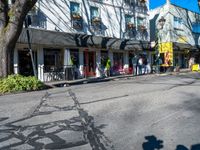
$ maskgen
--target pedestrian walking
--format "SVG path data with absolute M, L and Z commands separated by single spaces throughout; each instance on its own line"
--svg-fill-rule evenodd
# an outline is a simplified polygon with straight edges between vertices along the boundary
M 148 61 L 146 57 L 143 58 L 143 63 L 144 73 L 142 74 L 146 74 L 147 72 L 147 67 Z
M 105 73 L 106 77 L 109 77 L 110 76 L 111 62 L 110 58 L 108 56 L 105 69 Z
M 137 74 L 138 60 L 137 55 L 135 55 L 132 59 L 133 71 L 133 75 L 136 76 Z
M 138 60 L 139 73 L 140 76 L 142 73 L 143 60 L 141 56 L 140 57 Z
M 195 61 L 194 57 L 191 57 L 189 60 L 189 67 L 192 72 L 192 67 L 195 63 Z

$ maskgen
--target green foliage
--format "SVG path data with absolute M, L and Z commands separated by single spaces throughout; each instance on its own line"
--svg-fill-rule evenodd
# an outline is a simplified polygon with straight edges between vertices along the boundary
M 4 78 L 0 79 L 0 94 L 15 92 L 22 91 L 30 91 L 43 89 L 45 87 L 44 84 L 35 77 L 29 76 L 30 77 L 25 77 L 21 75 L 10 75 L 6 78 Z

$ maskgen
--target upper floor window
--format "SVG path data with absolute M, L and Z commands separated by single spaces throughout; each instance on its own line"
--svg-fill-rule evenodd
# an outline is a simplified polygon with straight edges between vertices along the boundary
M 144 18 L 138 17 L 137 20 L 137 25 L 144 25 Z
M 99 17 L 99 11 L 97 7 L 90 6 L 92 7 L 90 7 L 91 19 L 92 19 L 96 17 Z
M 124 0 L 124 3 L 131 6 L 134 5 L 134 1 L 132 0 Z
M 70 2 L 70 12 L 73 13 L 81 13 L 79 12 L 80 10 L 80 4 L 75 2 Z
M 137 17 L 137 29 L 140 31 L 146 31 L 147 27 L 146 29 L 146 23 L 145 18 L 139 17 Z
M 131 15 L 125 15 L 125 19 L 126 23 L 131 22 L 133 22 L 132 17 Z
M 200 23 L 193 23 L 192 26 L 192 31 L 196 33 L 200 33 Z
M 72 26 L 73 28 L 78 30 L 82 30 L 83 26 L 83 22 L 82 17 L 80 13 L 80 4 L 75 2 L 70 2 L 70 10 L 72 22 Z
M 127 30 L 132 29 L 136 26 L 134 24 L 134 20 L 133 16 L 129 15 L 125 15 L 125 19 L 126 27 Z
M 93 30 L 95 30 L 96 31 L 101 29 L 102 25 L 102 23 L 99 12 L 99 9 L 96 7 L 91 6 L 90 9 L 91 20 L 91 24 L 93 28 Z
M 178 17 L 174 17 L 174 28 L 178 29 L 182 29 L 183 19 Z

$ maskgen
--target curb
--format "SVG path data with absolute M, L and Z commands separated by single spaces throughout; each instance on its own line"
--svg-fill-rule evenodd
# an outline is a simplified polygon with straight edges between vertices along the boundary
M 126 75 L 116 76 L 105 78 L 100 78 L 102 77 L 96 78 L 91 78 L 72 81 L 65 81 L 53 82 L 47 83 L 45 84 L 53 88 L 56 87 L 64 87 L 74 85 L 86 84 L 91 83 L 106 82 L 119 79 L 130 78 L 135 78 L 149 76 L 155 77 L 156 76 L 161 76 L 176 75 L 188 73 L 193 73 L 190 71 L 181 71 L 183 72 L 179 71 L 181 72 L 173 72 L 157 74 L 148 74 L 135 76 L 131 75 Z

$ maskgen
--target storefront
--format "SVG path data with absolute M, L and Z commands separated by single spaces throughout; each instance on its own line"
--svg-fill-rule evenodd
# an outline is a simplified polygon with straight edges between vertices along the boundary
M 32 39 L 32 46 L 35 51 L 35 63 L 38 75 L 38 78 L 42 81 L 67 80 L 66 75 L 66 66 L 71 66 L 75 67 L 74 74 L 75 78 L 94 77 L 100 77 L 99 68 L 96 66 L 100 65 L 100 69 L 102 72 L 105 68 L 108 58 L 110 59 L 111 67 L 111 75 L 117 75 L 131 72 L 129 68 L 132 65 L 131 60 L 131 56 L 129 52 L 133 53 L 147 49 L 150 44 L 147 42 L 142 42 L 131 40 L 118 39 L 114 38 L 100 37 L 91 35 L 73 34 L 57 32 L 49 31 L 45 30 L 29 29 L 32 31 L 30 32 Z M 15 73 L 20 73 L 22 74 L 26 72 L 22 70 L 26 67 L 23 67 L 21 62 L 25 55 L 20 52 L 17 58 L 17 53 L 15 55 L 14 65 Z M 21 48 L 27 48 L 26 37 L 26 32 L 27 31 L 23 30 L 21 35 L 16 46 L 16 53 Z M 19 56 L 19 60 L 17 59 Z
M 113 52 L 113 63 L 112 74 L 115 75 L 121 74 L 125 71 L 123 70 L 124 66 L 123 68 L 124 64 L 123 66 L 124 62 L 123 53 L 121 52 Z
M 31 56 L 29 50 L 25 48 L 26 49 L 22 49 L 18 50 L 18 62 L 19 70 L 19 74 L 26 76 L 32 76 L 34 75 L 33 70 L 33 68 L 31 60 Z M 38 52 L 34 51 L 33 52 L 34 65 L 38 66 L 37 65 L 37 53 Z
M 84 52 L 84 73 L 85 77 L 94 77 L 96 74 L 96 52 L 94 51 L 89 51 L 87 48 Z

